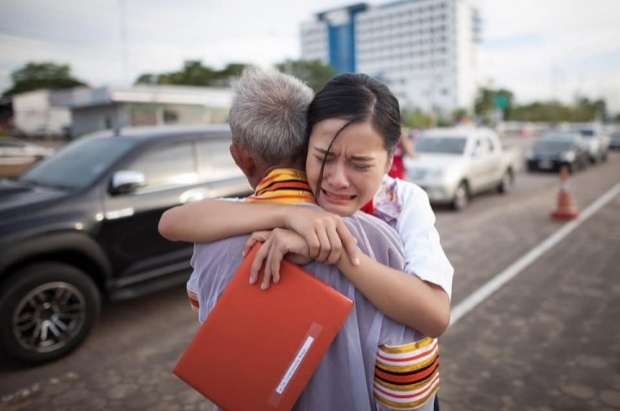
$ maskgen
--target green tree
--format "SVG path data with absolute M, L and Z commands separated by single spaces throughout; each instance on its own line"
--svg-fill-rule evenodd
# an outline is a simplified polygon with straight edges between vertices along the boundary
M 219 71 L 204 65 L 199 60 L 186 60 L 181 71 L 159 74 L 146 73 L 139 76 L 136 80 L 134 84 L 142 84 L 153 85 L 157 84 L 174 85 L 182 85 L 222 87 L 227 86 L 231 79 L 238 76 L 246 65 L 241 63 L 232 63 L 227 65 L 224 69 Z
M 303 81 L 316 92 L 322 88 L 325 83 L 337 74 L 336 70 L 330 66 L 325 64 L 319 60 L 287 60 L 283 62 L 276 64 L 276 68 L 281 72 L 293 75 Z
M 159 76 L 158 84 L 184 85 L 205 86 L 209 86 L 215 77 L 215 70 L 207 66 L 203 66 L 201 62 L 196 60 L 189 60 L 184 62 L 184 65 L 181 71 L 163 74 Z
M 53 90 L 64 89 L 80 86 L 85 86 L 85 83 L 73 77 L 71 73 L 71 69 L 69 65 L 57 64 L 49 62 L 43 62 L 41 63 L 28 63 L 23 67 L 14 71 L 11 75 L 13 86 L 3 92 L 2 96 L 9 96 L 29 91 L 41 89 L 49 89 Z
M 549 102 L 535 102 L 520 106 L 514 108 L 509 120 L 522 121 L 547 122 L 555 123 L 567 121 L 571 121 L 572 115 L 572 109 L 556 101 Z
M 401 120 L 404 125 L 409 128 L 426 129 L 432 126 L 433 121 L 430 115 L 426 114 L 419 110 L 412 111 L 404 111 L 401 115 Z
M 499 111 L 501 111 L 505 119 L 510 117 L 513 106 L 514 96 L 511 91 L 504 89 L 495 90 L 488 88 L 480 88 L 477 95 L 474 108 L 475 113 L 484 123 L 488 123 L 492 122 L 492 116 Z
M 159 77 L 159 76 L 154 74 L 148 73 L 146 73 L 139 76 L 134 83 L 135 85 L 142 84 L 149 85 L 153 85 L 157 84 Z
M 582 121 L 605 120 L 607 119 L 607 114 L 606 103 L 604 100 L 600 100 L 591 101 L 587 98 L 579 98 L 575 104 L 575 110 L 574 117 L 577 118 L 573 121 Z
M 463 108 L 458 108 L 454 110 L 453 110 L 450 117 L 451 117 L 451 123 L 454 124 L 465 124 L 470 122 L 470 117 L 469 112 L 467 109 Z
M 243 70 L 247 65 L 243 63 L 230 63 L 223 70 L 216 72 L 216 83 L 218 83 L 222 86 L 227 86 L 232 79 L 240 77 Z
M 520 106 L 514 108 L 509 119 L 518 121 L 551 122 L 551 123 L 566 122 L 585 122 L 601 120 L 607 120 L 606 102 L 602 100 L 591 101 L 583 97 L 576 100 L 572 106 L 565 105 L 557 101 L 543 102 L 535 102 Z

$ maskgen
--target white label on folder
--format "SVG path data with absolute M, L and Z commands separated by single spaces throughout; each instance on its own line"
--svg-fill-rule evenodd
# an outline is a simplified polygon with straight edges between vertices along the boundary
M 289 367 L 286 373 L 282 379 L 276 390 L 277 394 L 282 394 L 303 359 L 306 355 L 310 347 L 314 341 L 314 337 L 308 336 L 297 354 L 295 358 Z

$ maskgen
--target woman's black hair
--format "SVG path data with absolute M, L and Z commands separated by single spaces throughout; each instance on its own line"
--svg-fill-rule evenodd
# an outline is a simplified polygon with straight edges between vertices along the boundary
M 329 146 L 320 171 L 316 196 L 318 200 L 326 160 L 332 145 L 339 134 L 349 125 L 369 121 L 374 130 L 382 137 L 384 146 L 389 155 L 393 154 L 401 136 L 401 125 L 399 104 L 397 100 L 385 84 L 365 74 L 357 73 L 347 73 L 336 76 L 326 83 L 323 87 L 315 96 L 308 109 L 308 140 L 314 126 L 325 119 L 342 118 L 347 120 L 346 124 L 335 134 Z

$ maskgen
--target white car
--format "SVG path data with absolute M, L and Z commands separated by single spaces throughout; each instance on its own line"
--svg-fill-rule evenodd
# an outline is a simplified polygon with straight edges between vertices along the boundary
M 14 177 L 22 173 L 40 160 L 50 156 L 54 153 L 53 149 L 48 148 L 33 144 L 28 143 L 18 139 L 7 137 L 0 137 L 0 179 Z
M 580 133 L 587 147 L 591 163 L 595 163 L 607 160 L 610 143 L 610 138 L 597 123 L 578 123 L 573 125 L 572 129 Z
M 504 150 L 496 133 L 488 128 L 459 127 L 455 128 L 440 128 L 424 131 L 416 140 L 415 150 L 417 155 L 413 158 L 405 158 L 408 179 L 426 191 L 432 203 L 451 205 L 453 209 L 459 210 L 466 207 L 472 195 L 486 190 L 497 189 L 503 193 L 508 192 L 513 184 L 516 172 L 521 163 L 521 154 L 519 150 Z

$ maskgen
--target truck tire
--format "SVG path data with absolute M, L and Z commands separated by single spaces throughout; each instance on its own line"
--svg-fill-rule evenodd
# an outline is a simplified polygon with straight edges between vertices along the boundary
M 49 262 L 30 265 L 16 272 L 0 285 L 0 352 L 14 362 L 31 365 L 49 362 L 64 356 L 79 346 L 90 333 L 99 315 L 101 298 L 99 291 L 92 279 L 75 267 L 59 263 Z
M 455 194 L 451 204 L 451 208 L 457 211 L 464 210 L 462 209 L 466 208 L 469 202 L 469 190 L 466 182 L 464 181 L 460 183 L 455 192 Z
M 509 192 L 512 188 L 512 186 L 514 182 L 514 177 L 513 173 L 511 169 L 507 169 L 503 175 L 497 188 L 497 190 L 501 193 L 505 194 Z

